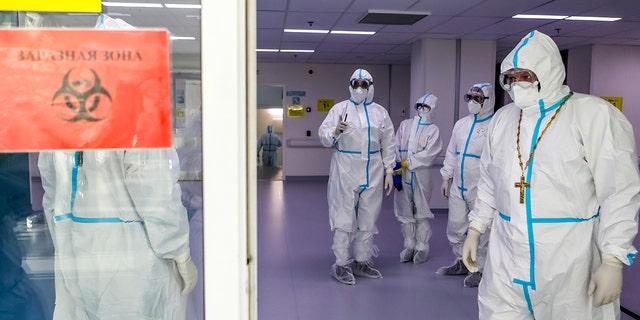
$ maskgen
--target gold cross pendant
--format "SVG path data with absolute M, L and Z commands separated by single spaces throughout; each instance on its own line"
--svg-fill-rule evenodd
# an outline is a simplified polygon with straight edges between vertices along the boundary
M 526 182 L 525 179 L 524 175 L 522 175 L 520 179 L 520 182 L 516 182 L 514 185 L 515 188 L 520 188 L 520 202 L 521 204 L 524 203 L 524 196 L 525 188 L 530 187 L 530 183 Z

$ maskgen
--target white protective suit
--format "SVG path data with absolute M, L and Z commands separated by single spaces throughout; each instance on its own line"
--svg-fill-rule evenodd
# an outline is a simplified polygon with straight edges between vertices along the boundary
M 262 160 L 263 166 L 278 166 L 277 155 L 277 149 L 282 146 L 281 138 L 273 132 L 273 126 L 269 125 L 266 132 L 258 139 L 257 146 L 257 152 L 259 153 L 262 148 Z
M 42 152 L 38 161 L 44 191 L 43 206 L 55 248 L 56 296 L 53 320 L 124 319 L 184 319 L 186 299 L 181 295 L 182 283 L 174 261 L 189 256 L 189 229 L 186 211 L 181 202 L 181 192 L 178 184 L 179 164 L 175 149 L 148 149 L 144 150 L 103 150 Z
M 425 117 L 417 115 L 410 119 L 403 120 L 400 124 L 396 134 L 396 161 L 406 160 L 407 168 L 402 171 L 403 190 L 394 192 L 394 212 L 397 219 L 401 224 L 401 229 L 404 240 L 404 248 L 419 251 L 425 251 L 427 257 L 429 250 L 429 240 L 432 234 L 429 222 L 434 216 L 430 209 L 429 203 L 433 186 L 429 169 L 442 150 L 442 141 L 440 137 L 438 127 L 429 120 L 430 114 L 436 109 L 437 99 L 433 94 L 428 93 L 418 99 L 416 103 L 428 104 L 432 108 Z
M 373 235 L 378 233 L 376 222 L 380 212 L 383 195 L 383 180 L 386 173 L 392 173 L 395 162 L 395 149 L 394 128 L 386 108 L 372 101 L 374 86 L 370 85 L 365 100 L 359 101 L 354 100 L 354 89 L 349 87 L 351 98 L 334 105 L 319 128 L 318 133 L 321 143 L 326 147 L 331 147 L 335 149 L 332 157 L 327 191 L 331 229 L 334 233 L 333 251 L 336 257 L 336 265 L 345 266 L 352 262 L 349 251 L 350 242 L 354 240 L 354 250 L 355 260 L 359 262 L 369 262 L 374 252 Z M 371 75 L 365 69 L 357 69 L 350 79 L 365 79 L 373 83 Z M 335 131 L 340 116 L 348 122 L 347 130 L 337 135 Z
M 551 38 L 537 31 L 531 31 L 502 62 L 501 71 L 522 67 L 536 73 L 541 87 L 539 103 L 522 109 L 520 144 L 523 163 L 528 159 L 533 146 L 557 108 L 565 102 L 555 119 L 541 139 L 524 175 L 530 187 L 526 188 L 524 203 L 520 204 L 520 191 L 513 184 L 520 181 L 521 173 L 516 148 L 517 129 L 521 108 L 512 103 L 499 110 L 490 123 L 487 143 L 481 158 L 481 176 L 475 208 L 470 214 L 470 227 L 482 232 L 491 225 L 488 255 L 484 275 L 479 287 L 479 319 L 619 319 L 619 300 L 596 308 L 586 291 L 593 273 L 601 264 L 601 255 L 611 255 L 629 266 L 638 252 L 631 244 L 638 231 L 638 211 L 640 207 L 640 182 L 635 141 L 631 125 L 620 111 L 598 97 L 575 93 L 571 96 L 570 89 L 562 84 L 565 77 L 565 70 L 557 47 Z
M 457 260 L 462 258 L 462 246 L 464 242 L 469 224 L 468 215 L 473 208 L 476 199 L 477 187 L 480 176 L 480 157 L 487 138 L 487 132 L 490 121 L 494 114 L 495 98 L 493 86 L 487 83 L 480 83 L 472 85 L 472 89 L 479 88 L 486 98 L 477 114 L 470 114 L 455 123 L 448 146 L 443 166 L 440 171 L 443 180 L 452 180 L 448 201 L 449 208 L 448 212 L 447 237 Z M 486 246 L 490 232 L 486 232 L 483 236 L 478 252 L 478 259 L 479 271 L 482 272 L 486 255 Z

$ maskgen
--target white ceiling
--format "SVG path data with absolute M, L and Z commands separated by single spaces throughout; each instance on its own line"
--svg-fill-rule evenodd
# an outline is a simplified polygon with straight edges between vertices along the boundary
M 257 49 L 314 49 L 315 53 L 256 52 L 258 62 L 391 64 L 410 64 L 411 43 L 426 38 L 451 39 L 497 39 L 497 57 L 499 62 L 528 31 L 536 29 L 552 36 L 561 50 L 591 44 L 640 45 L 640 0 L 256 0 L 257 14 Z M 105 13 L 120 18 L 137 27 L 166 27 L 174 36 L 194 36 L 196 40 L 181 40 L 171 41 L 173 54 L 200 55 L 200 9 L 139 8 L 105 7 Z M 357 23 L 369 9 L 412 11 L 430 11 L 431 15 L 410 26 L 361 24 Z M 622 17 L 618 22 L 592 22 L 580 21 L 511 19 L 517 13 Z M 96 17 L 70 16 L 60 13 L 54 14 L 44 14 L 48 26 L 65 27 L 91 27 L 95 25 Z M 309 21 L 313 22 L 313 29 L 375 31 L 374 35 L 307 34 L 283 33 L 284 28 L 310 28 Z M 134 0 L 141 2 L 199 4 L 201 0 Z M 110 0 L 115 3 L 126 0 Z
M 451 39 L 480 39 L 497 40 L 497 57 L 499 62 L 527 32 L 536 29 L 553 37 L 561 50 L 591 44 L 640 45 L 640 1 L 636 0 L 428 0 L 257 0 L 257 49 L 314 49 L 315 53 L 257 52 L 257 62 L 339 63 L 388 64 L 410 64 L 411 43 L 426 38 Z M 370 9 L 412 11 L 428 11 L 432 14 L 411 26 L 361 24 L 357 23 Z M 511 19 L 514 14 L 547 14 L 622 17 L 618 22 L 588 22 L 584 21 Z M 283 32 L 284 28 L 372 31 L 376 31 L 375 35 L 301 34 Z M 309 21 L 313 21 L 313 26 L 309 27 Z

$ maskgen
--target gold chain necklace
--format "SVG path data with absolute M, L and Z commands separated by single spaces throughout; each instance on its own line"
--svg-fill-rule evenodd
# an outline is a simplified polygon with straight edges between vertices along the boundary
M 521 171 L 521 176 L 519 182 L 515 182 L 514 187 L 520 189 L 520 204 L 524 203 L 524 198 L 525 188 L 530 188 L 531 184 L 525 180 L 525 171 L 528 167 L 532 158 L 541 139 L 550 125 L 552 123 L 563 106 L 572 95 L 574 93 L 570 92 L 568 96 L 564 100 L 561 104 L 556 110 L 547 124 L 541 133 L 538 137 L 535 143 L 527 161 L 525 165 L 523 166 L 521 151 L 520 146 L 520 132 L 522 116 L 523 111 L 521 109 L 520 113 L 517 130 L 517 152 L 519 164 Z

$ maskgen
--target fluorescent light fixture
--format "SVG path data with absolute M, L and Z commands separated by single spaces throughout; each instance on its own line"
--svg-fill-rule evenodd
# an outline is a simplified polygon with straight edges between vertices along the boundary
M 281 50 L 277 49 L 256 49 L 256 52 L 278 52 Z
M 190 18 L 201 19 L 201 16 L 199 15 L 187 15 L 184 17 Z
M 103 5 L 109 7 L 134 7 L 155 8 L 163 8 L 162 4 L 158 3 L 146 3 L 126 2 L 102 2 Z
M 605 21 L 609 22 L 616 21 L 620 20 L 622 18 L 616 17 L 604 17 L 586 16 L 570 16 L 565 19 L 567 20 L 572 20 L 591 21 Z
M 72 16 L 96 16 L 99 14 L 97 13 L 82 13 L 79 12 L 75 13 L 67 13 L 67 15 Z M 111 15 L 110 13 L 109 15 Z
M 130 14 L 123 13 L 111 12 L 113 13 L 109 13 L 106 15 L 113 17 L 129 17 L 132 15 Z
M 165 4 L 163 5 L 167 8 L 178 9 L 201 9 L 201 5 L 197 4 Z
M 567 18 L 569 16 L 553 15 L 536 15 L 522 14 L 518 14 L 511 17 L 514 18 L 533 19 L 554 19 L 558 20 Z
M 280 52 L 293 53 L 311 53 L 315 52 L 315 50 L 297 49 L 281 49 Z
M 284 32 L 293 33 L 315 33 L 324 34 L 329 33 L 329 30 L 310 29 L 284 29 Z
M 333 30 L 329 33 L 334 34 L 340 34 L 359 35 L 372 35 L 376 33 L 377 32 L 371 31 L 353 31 L 337 30 Z
M 195 37 L 189 36 L 170 36 L 170 40 L 195 40 Z

